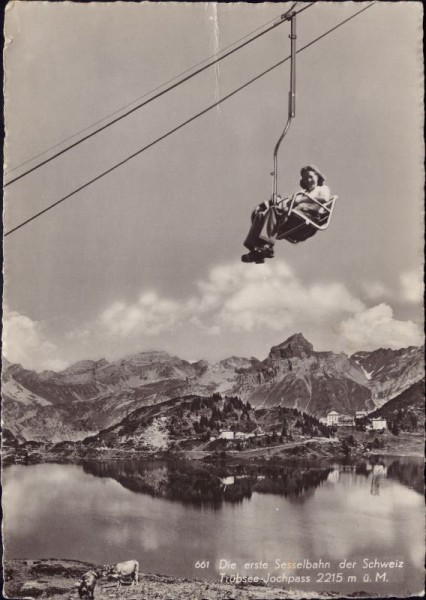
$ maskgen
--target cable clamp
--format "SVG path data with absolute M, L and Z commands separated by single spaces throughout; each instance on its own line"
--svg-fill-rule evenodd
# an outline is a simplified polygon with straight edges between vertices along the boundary
M 291 18 L 297 13 L 291 12 L 287 13 L 285 13 L 280 16 L 280 20 L 281 22 L 287 20 L 291 20 Z

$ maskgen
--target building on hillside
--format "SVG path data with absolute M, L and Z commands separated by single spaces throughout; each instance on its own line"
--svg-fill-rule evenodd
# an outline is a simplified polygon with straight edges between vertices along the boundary
M 363 419 L 363 418 L 367 416 L 367 411 L 363 410 L 359 410 L 361 411 L 356 411 L 355 416 L 355 420 Z
M 340 426 L 354 426 L 355 422 L 353 416 L 349 415 L 339 415 L 337 425 Z
M 373 430 L 382 430 L 387 429 L 387 423 L 385 419 L 381 417 L 377 417 L 372 419 L 372 426 Z
M 235 439 L 247 439 L 255 436 L 255 434 L 253 433 L 249 433 L 237 431 L 236 433 L 235 431 Z
M 234 437 L 234 432 L 229 430 L 222 430 L 221 432 L 220 430 L 219 438 L 217 439 L 222 439 L 233 440 L 235 436 Z
M 333 426 L 338 424 L 339 416 L 340 416 L 338 412 L 333 410 L 328 413 L 326 417 L 326 424 L 329 426 Z

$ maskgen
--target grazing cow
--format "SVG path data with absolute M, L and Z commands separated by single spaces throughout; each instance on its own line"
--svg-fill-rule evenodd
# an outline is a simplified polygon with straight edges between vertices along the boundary
M 125 581 L 130 579 L 132 582 L 132 586 L 138 584 L 139 568 L 139 562 L 135 560 L 130 560 L 110 566 L 106 565 L 103 571 L 103 575 L 117 580 L 117 588 Z
M 80 582 L 78 586 L 78 591 L 80 599 L 84 598 L 92 600 L 94 599 L 94 590 L 99 576 L 97 572 L 93 571 L 87 571 L 82 577 Z

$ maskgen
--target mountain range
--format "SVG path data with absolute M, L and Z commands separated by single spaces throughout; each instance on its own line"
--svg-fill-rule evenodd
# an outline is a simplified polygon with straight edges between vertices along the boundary
M 78 362 L 60 372 L 48 371 L 37 373 L 4 360 L 2 389 L 4 426 L 19 440 L 58 441 L 83 439 L 117 423 L 134 411 L 147 406 L 156 405 L 170 399 L 195 394 L 203 397 L 215 393 L 235 396 L 257 408 L 283 407 L 294 408 L 317 417 L 325 416 L 332 409 L 344 414 L 353 414 L 358 410 L 372 411 L 403 392 L 424 377 L 423 348 L 411 347 L 397 350 L 381 349 L 370 352 L 358 352 L 350 357 L 343 353 L 317 352 L 299 332 L 273 348 L 265 359 L 233 357 L 211 364 L 206 361 L 190 362 L 161 351 L 143 352 L 112 362 L 103 359 L 96 361 L 87 360 Z

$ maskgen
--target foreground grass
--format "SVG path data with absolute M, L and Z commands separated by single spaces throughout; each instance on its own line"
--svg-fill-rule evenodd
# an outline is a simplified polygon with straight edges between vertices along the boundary
M 217 582 L 184 579 L 154 574 L 141 573 L 137 586 L 122 586 L 118 589 L 116 583 L 100 579 L 95 589 L 94 600 L 109 600 L 113 599 L 134 600 L 274 600 L 312 598 L 336 598 L 339 594 L 327 594 L 309 593 L 291 589 L 283 589 L 251 585 L 242 586 L 216 583 Z M 76 585 L 83 573 L 94 568 L 92 564 L 75 560 L 45 559 L 41 560 L 14 560 L 4 561 L 4 593 L 6 598 L 27 599 L 77 600 L 78 592 Z

